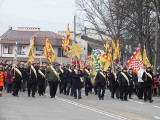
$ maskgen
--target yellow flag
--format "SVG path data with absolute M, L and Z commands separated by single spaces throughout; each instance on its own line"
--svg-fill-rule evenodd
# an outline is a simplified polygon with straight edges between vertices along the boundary
M 105 72 L 107 70 L 111 63 L 111 61 L 110 57 L 105 55 L 106 54 L 100 54 L 100 65 L 103 66 Z
M 66 34 L 66 44 L 68 45 L 70 41 L 70 28 L 68 23 Z
M 30 42 L 30 47 L 28 56 L 28 60 L 31 64 L 33 62 L 35 58 L 34 51 L 34 36 L 33 38 Z
M 55 61 L 56 59 L 56 55 L 53 48 L 52 47 L 52 46 L 49 41 L 47 37 L 45 39 L 45 43 L 44 54 L 46 57 L 50 62 L 51 63 Z
M 116 46 L 115 47 L 114 49 L 113 47 L 114 53 L 113 59 L 115 60 L 118 59 L 120 52 L 119 48 L 120 44 L 118 39 Z
M 145 45 L 144 44 L 143 55 L 143 64 L 147 66 L 147 67 L 151 67 L 151 65 L 147 56 L 146 49 Z
M 91 82 L 93 86 L 94 84 L 95 79 L 94 79 L 96 75 L 96 73 L 95 64 L 96 60 L 92 52 L 91 54 L 91 59 L 92 59 L 90 63 L 91 69 L 91 73 L 94 77 L 91 78 Z
M 110 47 L 109 42 L 110 41 L 106 40 L 106 54 L 107 56 L 110 52 Z

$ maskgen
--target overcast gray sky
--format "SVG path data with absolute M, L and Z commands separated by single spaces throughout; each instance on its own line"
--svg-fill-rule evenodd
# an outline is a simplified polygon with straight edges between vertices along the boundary
M 72 31 L 73 25 L 73 17 L 75 13 L 76 8 L 75 5 L 75 0 L 0 0 L 0 34 L 1 36 L 4 32 L 8 30 L 9 26 L 11 26 L 14 28 L 12 29 L 17 29 L 17 27 L 40 27 L 42 31 L 43 30 L 53 31 L 56 32 L 62 30 L 66 30 L 67 28 L 67 24 L 70 23 L 71 29 Z

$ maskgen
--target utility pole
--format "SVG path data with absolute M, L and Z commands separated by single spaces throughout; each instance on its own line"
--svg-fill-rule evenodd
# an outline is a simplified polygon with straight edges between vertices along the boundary
M 158 21 L 159 17 L 159 0 L 156 0 L 157 5 L 156 12 L 156 27 L 155 40 L 155 50 L 154 63 L 154 72 L 156 75 L 157 67 L 157 59 L 158 45 L 158 37 L 159 25 Z
M 74 43 L 76 40 L 76 13 L 74 16 Z

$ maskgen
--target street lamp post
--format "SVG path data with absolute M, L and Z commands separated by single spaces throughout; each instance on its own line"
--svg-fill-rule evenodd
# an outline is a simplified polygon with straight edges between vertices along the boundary
M 74 15 L 74 41 L 76 41 L 76 14 Z M 77 11 L 77 10 L 76 10 Z M 75 12 L 76 13 L 76 12 Z

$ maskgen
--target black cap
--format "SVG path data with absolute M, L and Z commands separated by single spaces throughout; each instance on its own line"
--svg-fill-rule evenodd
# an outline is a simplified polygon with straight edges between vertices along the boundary
M 124 65 L 123 70 L 127 70 L 127 67 L 125 66 Z

